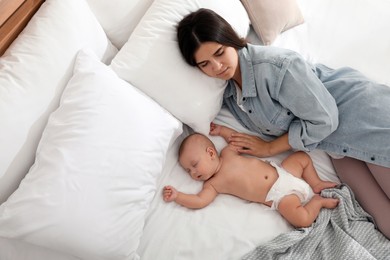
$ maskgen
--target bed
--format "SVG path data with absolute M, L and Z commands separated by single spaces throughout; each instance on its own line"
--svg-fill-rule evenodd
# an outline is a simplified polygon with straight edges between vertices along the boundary
M 178 164 L 177 151 L 181 140 L 192 131 L 207 133 L 211 120 L 249 134 L 227 110 L 220 108 L 225 82 L 208 78 L 199 71 L 186 65 L 178 53 L 174 25 L 186 14 L 201 7 L 213 9 L 230 22 L 239 34 L 254 43 L 271 45 L 295 50 L 310 62 L 320 62 L 332 67 L 350 66 L 361 71 L 374 80 L 390 86 L 390 0 L 273 0 L 255 1 L 221 0 L 135 0 L 131 1 L 69 0 L 45 0 L 37 5 L 35 1 L 18 1 L 22 5 L 26 2 L 34 2 L 29 10 L 37 11 L 17 37 L 13 33 L 1 47 L 3 51 L 0 61 L 0 260 L 144 259 L 149 260 L 164 259 L 213 260 L 240 259 L 257 246 L 294 229 L 279 214 L 263 205 L 248 202 L 229 195 L 221 195 L 209 207 L 199 210 L 190 210 L 173 203 L 165 203 L 161 197 L 162 188 L 168 183 L 188 193 L 199 191 L 201 183 L 194 182 Z M 339 182 L 328 155 L 317 149 L 309 153 L 321 178 Z M 219 151 L 226 143 L 221 137 L 211 137 Z M 0 30 L 10 32 L 8 23 L 16 17 L 5 18 Z M 281 161 L 286 153 L 265 159 Z M 16 13 L 20 6 L 12 6 L 11 15 Z

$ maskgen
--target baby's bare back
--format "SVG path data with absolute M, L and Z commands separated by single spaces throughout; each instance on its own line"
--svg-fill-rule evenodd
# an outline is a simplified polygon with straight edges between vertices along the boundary
M 224 193 L 234 195 L 243 199 L 254 202 L 265 203 L 265 199 L 270 189 L 277 179 L 278 175 L 275 168 L 268 163 L 252 157 L 245 157 L 241 155 L 233 153 L 229 153 L 221 155 L 222 163 L 221 170 L 211 179 L 209 181 L 219 193 Z

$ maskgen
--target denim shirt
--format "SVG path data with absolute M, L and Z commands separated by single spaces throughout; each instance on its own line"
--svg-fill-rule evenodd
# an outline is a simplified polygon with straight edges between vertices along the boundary
M 390 168 L 390 87 L 373 82 L 357 71 L 350 68 L 332 69 L 320 64 L 314 65 L 307 62 L 297 53 L 289 50 L 266 46 L 249 45 L 238 51 L 240 68 L 242 75 L 242 101 L 243 111 L 237 104 L 237 94 L 233 80 L 229 81 L 224 94 L 224 104 L 241 124 L 264 139 L 269 141 L 288 132 L 289 143 L 294 150 L 309 151 L 316 148 L 321 149 L 331 154 L 351 157 Z

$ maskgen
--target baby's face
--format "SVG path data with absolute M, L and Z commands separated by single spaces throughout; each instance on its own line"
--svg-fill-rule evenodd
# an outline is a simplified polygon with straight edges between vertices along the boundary
M 179 159 L 181 165 L 190 175 L 194 180 L 201 181 L 205 181 L 211 178 L 215 173 L 215 162 L 207 151 L 199 149 L 195 149 L 192 147 L 188 147 L 184 149 Z

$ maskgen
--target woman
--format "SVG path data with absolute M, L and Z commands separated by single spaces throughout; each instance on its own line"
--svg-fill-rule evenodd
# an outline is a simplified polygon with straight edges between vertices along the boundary
M 332 69 L 320 64 L 313 65 L 308 63 L 298 54 L 292 51 L 268 46 L 251 45 L 237 35 L 230 25 L 219 15 L 209 9 L 200 9 L 183 18 L 178 25 L 177 32 L 180 51 L 187 63 L 198 68 L 209 76 L 229 81 L 224 93 L 224 104 L 241 124 L 250 130 L 259 134 L 261 138 L 244 134 L 236 134 L 231 137 L 231 143 L 236 146 L 240 153 L 262 157 L 272 156 L 292 149 L 307 151 L 317 148 L 325 151 L 331 156 L 334 167 L 341 181 L 348 184 L 355 193 L 356 198 L 365 210 L 373 216 L 379 229 L 386 237 L 390 238 L 390 167 L 390 88 L 371 81 L 357 71 L 350 68 Z

